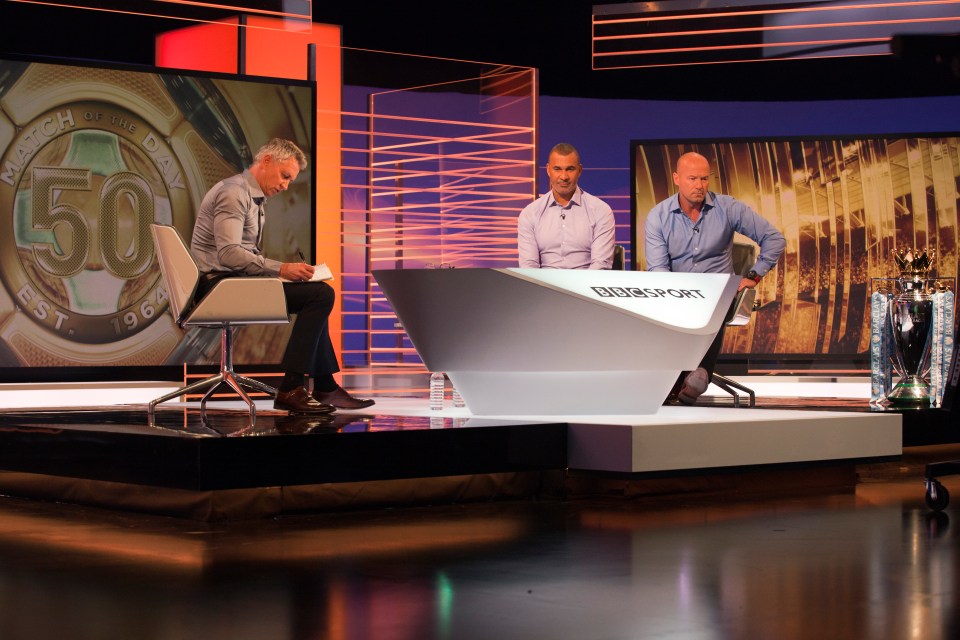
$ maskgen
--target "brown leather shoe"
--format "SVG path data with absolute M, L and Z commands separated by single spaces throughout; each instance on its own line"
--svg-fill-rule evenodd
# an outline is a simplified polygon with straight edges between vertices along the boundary
M 314 415 L 331 413 L 335 411 L 335 407 L 331 405 L 319 402 L 312 398 L 304 387 L 301 386 L 287 392 L 282 392 L 278 391 L 274 403 L 274 409 L 288 412 L 296 414 Z
M 697 400 L 707 389 L 710 383 L 710 377 L 705 368 L 700 367 L 688 374 L 677 397 L 683 404 L 690 405 L 694 404 Z
M 376 402 L 372 399 L 359 399 L 352 396 L 343 388 L 338 386 L 334 391 L 326 392 L 321 392 L 314 389 L 313 397 L 316 401 L 328 404 L 340 409 L 359 409 L 371 406 Z

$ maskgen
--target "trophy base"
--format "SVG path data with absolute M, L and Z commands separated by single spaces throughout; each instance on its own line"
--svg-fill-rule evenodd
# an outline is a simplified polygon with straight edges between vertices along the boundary
M 897 384 L 891 393 L 886 396 L 887 400 L 894 405 L 918 408 L 922 406 L 930 406 L 931 389 L 930 385 L 919 376 L 905 376 Z

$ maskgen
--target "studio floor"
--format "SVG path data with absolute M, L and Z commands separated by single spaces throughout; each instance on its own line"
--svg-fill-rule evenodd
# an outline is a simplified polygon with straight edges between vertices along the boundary
M 332 640 L 695 639 L 896 639 L 951 640 L 960 636 L 960 559 L 954 503 L 937 513 L 925 506 L 923 477 L 926 463 L 960 459 L 960 445 L 904 446 L 902 456 L 857 462 L 853 484 L 821 482 L 826 470 L 816 465 L 795 467 L 792 472 L 810 480 L 783 492 L 758 473 L 755 482 L 730 491 L 645 494 L 603 491 L 603 485 L 580 485 L 564 494 L 342 509 L 245 520 L 210 522 L 10 496 L 0 498 L 0 638 L 7 640 L 127 640 L 232 639 Z M 835 388 L 831 398 L 800 394 L 787 398 L 759 397 L 757 409 L 725 409 L 745 413 L 805 405 L 808 409 L 864 411 L 860 400 Z M 376 415 L 341 427 L 339 434 L 379 428 Z M 941 478 L 952 494 L 960 497 L 960 476 Z M 410 430 L 430 429 L 429 417 L 410 417 Z M 264 410 L 263 430 L 277 427 Z M 449 408 L 445 420 L 465 417 Z M 575 477 L 570 473 L 560 481 L 570 488 Z M 402 403 L 394 402 L 393 414 L 403 414 Z
M 292 516 L 249 522 L 206 524 L 179 519 L 11 498 L 0 500 L 0 637 L 13 640 L 336 639 L 366 640 L 493 639 L 797 639 L 826 638 L 951 640 L 960 634 L 958 536 L 951 508 L 934 514 L 923 505 L 922 463 L 960 456 L 960 447 L 936 446 L 909 450 L 900 461 L 864 465 L 855 490 L 791 496 L 633 499 L 582 496 L 572 500 L 514 500 Z M 960 495 L 960 481 L 943 478 L 953 495 Z

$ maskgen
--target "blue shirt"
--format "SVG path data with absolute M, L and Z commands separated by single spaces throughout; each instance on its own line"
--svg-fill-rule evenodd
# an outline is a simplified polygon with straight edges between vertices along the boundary
M 753 270 L 762 277 L 777 263 L 786 246 L 784 235 L 764 218 L 743 203 L 730 196 L 708 192 L 700 216 L 696 224 L 682 211 L 676 194 L 654 206 L 647 217 L 645 227 L 645 255 L 647 270 L 704 273 L 733 273 L 732 252 L 735 232 L 746 235 L 759 245 L 759 255 Z
M 611 208 L 600 199 L 587 193 L 578 187 L 567 206 L 561 206 L 550 191 L 525 207 L 518 217 L 518 242 L 519 264 L 521 268 L 600 269 L 610 269 L 612 265 L 615 236 L 615 222 Z

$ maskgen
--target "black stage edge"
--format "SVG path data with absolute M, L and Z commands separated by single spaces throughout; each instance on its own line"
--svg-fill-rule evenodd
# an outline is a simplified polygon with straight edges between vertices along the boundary
M 903 425 L 903 446 L 908 447 L 943 444 L 951 444 L 960 442 L 960 428 L 957 424 L 957 413 L 949 410 L 935 409 L 918 409 L 912 410 L 906 409 L 898 412 L 902 415 Z
M 0 493 L 10 497 L 61 502 L 207 521 L 241 520 L 276 517 L 285 514 L 503 499 L 555 498 L 561 496 L 567 453 L 566 424 L 431 417 L 405 417 L 340 413 L 329 417 L 299 417 L 271 411 L 259 411 L 252 425 L 246 410 L 209 410 L 203 420 L 198 408 L 158 407 L 151 422 L 145 406 L 0 411 Z
M 722 485 L 737 494 L 748 490 L 757 470 L 699 471 L 670 477 L 607 477 L 602 474 L 567 472 L 567 424 L 563 422 L 510 421 L 475 418 L 426 417 L 339 413 L 329 417 L 307 418 L 260 410 L 253 425 L 244 410 L 209 409 L 205 420 L 196 406 L 159 406 L 151 422 L 145 404 L 107 407 L 0 410 L 0 492 L 9 496 L 59 501 L 205 520 L 220 520 L 271 517 L 287 513 L 509 498 L 573 497 L 593 493 L 612 495 L 622 492 L 629 496 L 695 493 Z M 960 434 L 948 410 L 903 410 L 903 447 L 960 442 Z M 876 411 L 861 400 L 761 398 L 756 408 L 735 408 L 728 402 L 731 411 L 761 411 L 768 408 L 846 411 Z M 800 470 L 780 468 L 775 473 L 785 475 L 779 486 L 807 486 L 808 464 Z M 842 486 L 854 479 L 854 460 L 832 468 L 828 484 Z M 760 485 L 769 486 L 770 470 L 762 470 Z
M 721 468 L 626 474 L 622 473 L 569 471 L 566 485 L 569 498 L 660 499 L 671 496 L 683 496 L 683 500 L 729 498 L 734 495 L 738 498 L 756 499 L 773 495 L 797 497 L 822 494 L 828 492 L 854 492 L 858 479 L 858 466 L 889 461 L 889 457 L 873 459 L 848 459 L 731 467 Z
M 146 409 L 0 411 L 0 469 L 75 478 L 198 491 L 331 483 L 359 482 L 458 475 L 563 469 L 567 460 L 566 423 L 507 423 L 487 420 L 455 428 L 451 417 L 439 426 L 434 418 L 404 418 L 340 413 L 331 419 L 276 415 L 258 415 L 254 427 L 249 427 L 246 412 L 208 412 L 208 420 L 201 423 L 198 410 L 157 410 L 154 426 L 148 425 Z

